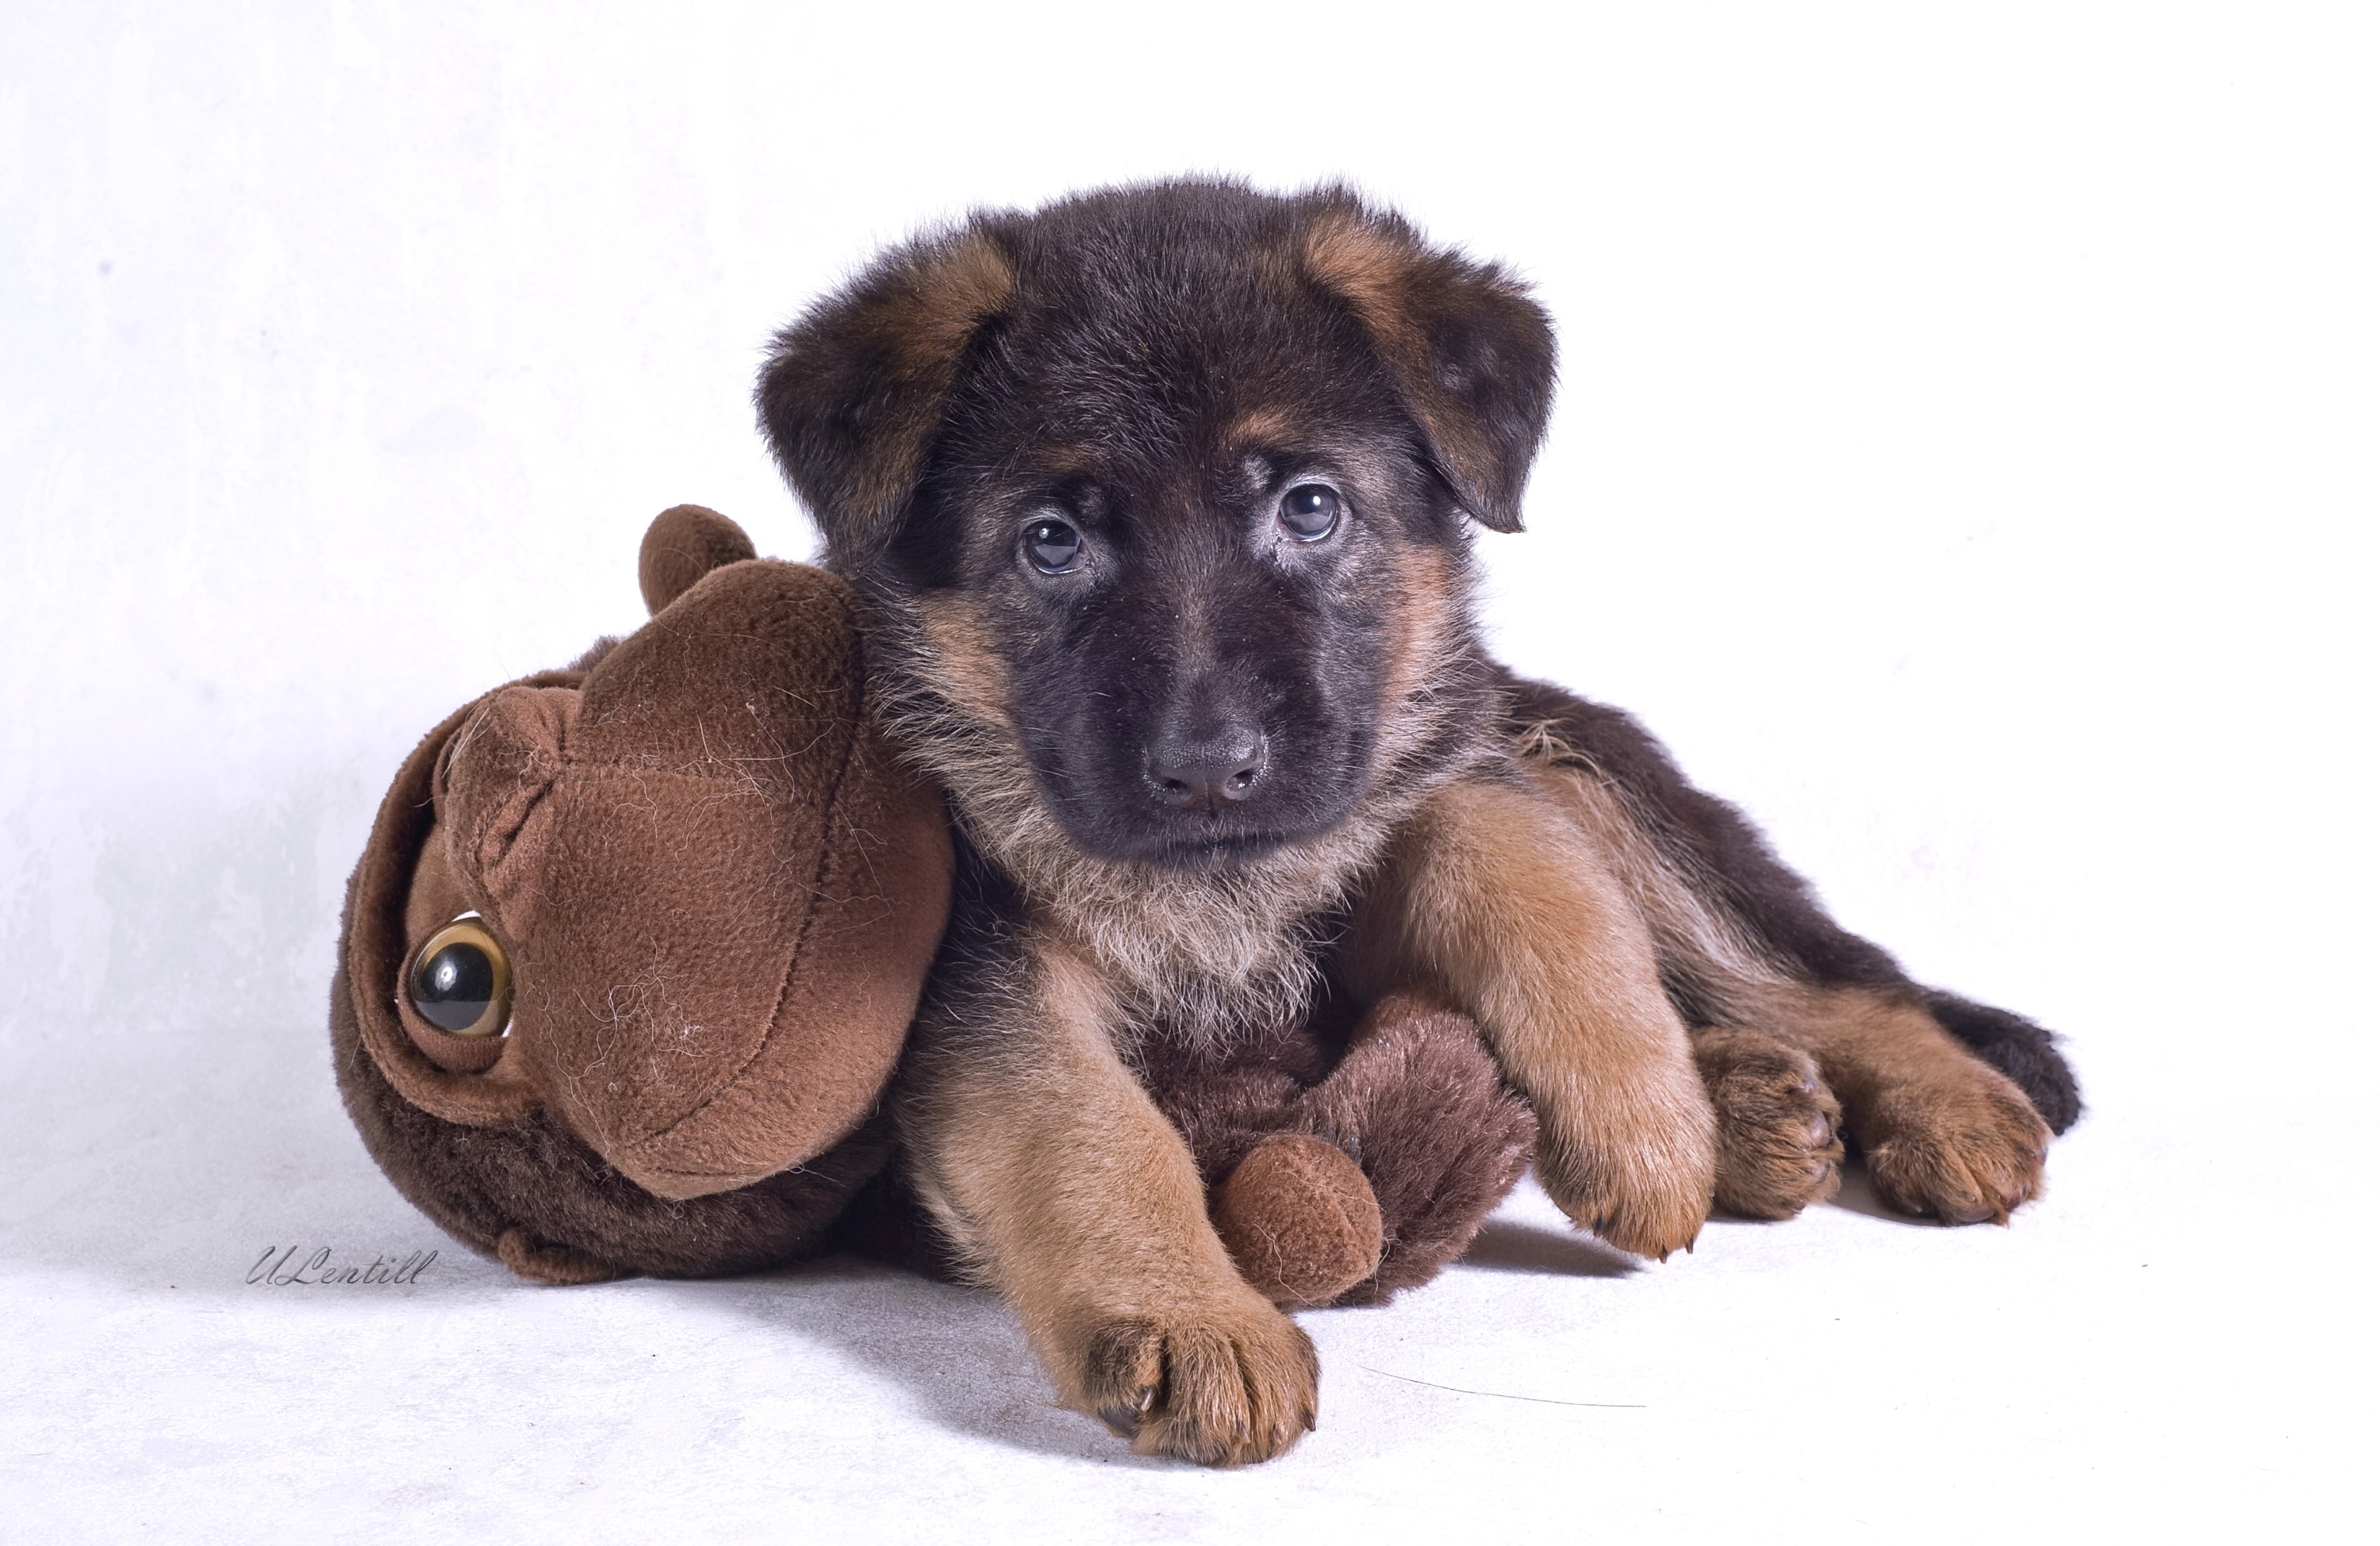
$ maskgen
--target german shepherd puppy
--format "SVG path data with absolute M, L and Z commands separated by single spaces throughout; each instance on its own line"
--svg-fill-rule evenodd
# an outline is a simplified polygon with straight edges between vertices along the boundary
M 1326 975 L 1358 1000 L 1425 978 L 1470 1012 L 1541 1123 L 1537 1173 L 1569 1216 L 1624 1250 L 1658 1257 L 1692 1243 L 1710 1208 L 1783 1217 L 1834 1190 L 1845 1129 L 1889 1204 L 1951 1223 L 1999 1220 L 2039 1190 L 2047 1141 L 2080 1111 L 2071 1075 L 2038 1025 L 1912 983 L 1882 949 L 1840 929 L 1732 808 L 1693 789 L 1628 717 L 1506 673 L 1484 655 L 1473 616 L 1472 527 L 1512 533 L 1555 381 L 1549 320 L 1510 274 L 1424 242 L 1404 221 L 1336 187 L 1277 198 L 1230 182 L 1194 181 L 1093 192 L 1029 213 L 991 212 L 893 249 L 776 337 L 757 396 L 769 443 L 866 608 L 882 711 L 900 745 L 947 788 L 962 842 L 960 898 L 917 1026 L 899 1115 L 914 1185 L 957 1254 L 1013 1302 L 1063 1398 L 1152 1451 L 1218 1464 L 1271 1457 L 1313 1424 L 1317 1370 L 1306 1336 L 1239 1277 L 1211 1227 L 1193 1159 L 1134 1073 L 1150 1038 L 1211 1039 L 1304 1013 Z

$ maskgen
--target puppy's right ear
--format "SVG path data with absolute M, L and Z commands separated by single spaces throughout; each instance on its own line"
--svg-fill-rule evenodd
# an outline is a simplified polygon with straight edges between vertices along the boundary
M 831 556 L 842 561 L 866 556 L 882 545 L 917 485 L 964 353 L 981 327 L 1011 307 L 1016 292 L 1015 264 L 1002 246 L 977 225 L 952 234 L 924 238 L 882 259 L 843 292 L 821 302 L 778 335 L 755 393 L 761 426 L 783 474 L 822 529 Z

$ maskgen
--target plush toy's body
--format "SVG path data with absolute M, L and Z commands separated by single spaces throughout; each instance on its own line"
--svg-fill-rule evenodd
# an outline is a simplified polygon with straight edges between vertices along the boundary
M 601 644 L 568 670 L 523 678 L 461 708 L 429 735 L 398 772 L 350 888 L 331 1018 L 337 1077 L 358 1131 L 397 1188 L 456 1238 L 538 1282 L 587 1283 L 631 1272 L 684 1277 L 745 1271 L 850 1242 L 897 1240 L 910 1232 L 882 1099 L 949 906 L 952 850 L 939 797 L 894 764 L 871 726 L 861 640 L 840 581 L 808 566 L 756 561 L 742 531 L 716 513 L 685 505 L 659 516 L 645 539 L 638 576 L 653 620 L 628 639 Z M 1426 1279 L 1461 1250 L 1525 1165 L 1535 1123 L 1500 1081 L 1470 1021 L 1424 995 L 1390 994 L 1350 1033 L 1342 1017 L 1249 1034 L 1217 1051 L 1153 1053 L 1144 1071 L 1208 1177 L 1218 1226 L 1252 1284 L 1283 1305 L 1371 1301 Z

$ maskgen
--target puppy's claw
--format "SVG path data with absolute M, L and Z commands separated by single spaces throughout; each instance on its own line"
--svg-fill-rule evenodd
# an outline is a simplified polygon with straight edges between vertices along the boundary
M 1129 1402 L 1105 1404 L 1096 1412 L 1097 1417 L 1117 1437 L 1129 1441 L 1135 1437 L 1142 1419 L 1154 1405 L 1158 1393 L 1154 1385 L 1141 1389 Z

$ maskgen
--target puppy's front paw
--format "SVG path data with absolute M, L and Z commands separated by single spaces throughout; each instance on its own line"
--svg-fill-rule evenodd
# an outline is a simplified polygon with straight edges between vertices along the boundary
M 1899 1087 L 1884 1092 L 1872 1117 L 1857 1129 L 1871 1179 L 1884 1202 L 1908 1214 L 1935 1216 L 1948 1224 L 2006 1223 L 2012 1210 L 2042 1193 L 2044 1164 L 2050 1137 L 2049 1129 L 2020 1090 L 1996 1071 L 1978 1067 L 1969 1078 Z
M 1841 1110 L 1809 1054 L 1760 1032 L 1733 1028 L 1715 1028 L 1694 1032 L 1694 1058 L 1715 1109 L 1718 1152 L 1716 1199 L 1720 1208 L 1745 1218 L 1783 1219 L 1832 1196 L 1839 1187 L 1844 1150 L 1839 1136 Z
M 1143 1455 L 1163 1455 L 1208 1465 L 1231 1466 L 1267 1460 L 1286 1451 L 1315 1424 L 1318 1367 L 1311 1341 L 1293 1323 L 1250 1292 L 1242 1301 L 1201 1307 L 1181 1314 L 1118 1317 L 1095 1323 L 1080 1340 L 1075 1404 L 1096 1416 Z
M 1570 1101 L 1552 1110 L 1539 1098 L 1540 1136 L 1535 1161 L 1548 1195 L 1575 1222 L 1625 1251 L 1663 1259 L 1678 1249 L 1691 1249 L 1712 1205 L 1717 1156 L 1712 1112 L 1690 1064 L 1681 1069 L 1682 1089 L 1630 1090 L 1596 1102 Z

